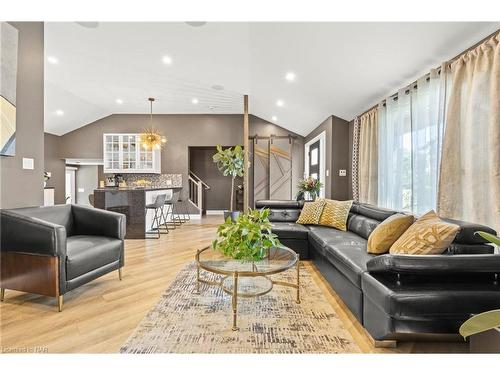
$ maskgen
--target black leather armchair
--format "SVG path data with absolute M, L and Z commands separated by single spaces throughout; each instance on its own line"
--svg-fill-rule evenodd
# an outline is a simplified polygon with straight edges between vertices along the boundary
M 69 205 L 58 205 L 54 206 L 0 210 L 1 238 L 0 246 L 1 254 L 1 272 L 0 285 L 2 302 L 6 289 L 9 289 L 57 297 L 59 310 L 62 311 L 63 297 L 65 293 L 114 270 L 118 270 L 121 280 L 121 270 L 124 264 L 124 241 L 126 226 L 125 215 L 85 206 Z

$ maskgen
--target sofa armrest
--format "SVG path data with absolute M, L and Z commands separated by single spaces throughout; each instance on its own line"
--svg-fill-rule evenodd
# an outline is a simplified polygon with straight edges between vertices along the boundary
M 398 255 L 384 254 L 371 259 L 367 263 L 367 269 L 369 273 L 376 274 L 390 273 L 395 274 L 427 275 L 446 274 L 481 273 L 500 273 L 500 255 L 493 254 L 485 255 Z
M 72 205 L 72 210 L 75 227 L 75 233 L 82 235 L 92 235 L 110 237 L 123 240 L 125 238 L 126 230 L 126 216 L 122 214 L 86 206 L 78 205 Z
M 54 256 L 58 256 L 64 259 L 66 255 L 66 230 L 64 226 L 52 223 L 39 219 L 23 215 L 7 210 L 1 210 L 0 217 L 0 238 L 1 236 L 0 248 L 2 252 L 18 252 Z

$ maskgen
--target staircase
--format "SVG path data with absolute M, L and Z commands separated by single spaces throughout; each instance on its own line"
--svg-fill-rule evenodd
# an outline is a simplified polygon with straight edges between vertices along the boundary
M 199 215 L 201 216 L 205 214 L 206 210 L 204 206 L 204 191 L 211 188 L 204 181 L 191 171 L 189 171 L 189 176 L 188 180 L 189 186 L 189 201 L 197 210 Z

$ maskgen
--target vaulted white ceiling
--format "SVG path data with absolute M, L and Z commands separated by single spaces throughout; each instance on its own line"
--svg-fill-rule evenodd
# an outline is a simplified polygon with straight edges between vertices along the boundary
M 49 23 L 45 24 L 45 131 L 61 135 L 108 115 L 116 113 L 149 113 L 148 97 L 155 96 L 154 113 L 243 113 L 242 94 L 250 94 L 250 113 L 305 136 L 328 116 L 333 115 L 349 120 L 381 99 L 462 51 L 500 27 L 500 23 L 477 23 L 465 22 L 445 23 L 210 23 L 194 26 L 185 23 Z M 284 78 L 287 72 L 295 73 L 295 82 L 289 82 Z M 163 62 L 164 55 L 171 59 L 170 65 Z M 282 106 L 277 106 L 278 99 L 284 102 Z

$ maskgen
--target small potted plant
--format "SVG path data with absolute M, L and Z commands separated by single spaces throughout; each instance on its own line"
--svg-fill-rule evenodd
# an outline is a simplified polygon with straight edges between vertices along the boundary
M 319 194 L 321 189 L 323 185 L 320 181 L 311 177 L 307 177 L 307 178 L 300 180 L 297 186 L 298 190 L 297 199 L 300 200 L 305 199 L 314 201 Z
M 268 208 L 261 210 L 249 210 L 247 213 L 239 215 L 234 223 L 228 216 L 224 224 L 220 225 L 217 231 L 217 237 L 212 244 L 213 249 L 219 251 L 225 255 L 236 259 L 250 261 L 259 261 L 266 257 L 270 248 L 282 245 L 276 235 L 271 232 L 271 224 L 268 218 L 270 212 Z
M 229 148 L 223 149 L 219 144 L 217 147 L 217 153 L 213 156 L 213 160 L 217 165 L 218 168 L 224 176 L 231 176 L 230 211 L 224 211 L 224 220 L 231 216 L 231 220 L 235 221 L 239 214 L 239 211 L 234 211 L 234 201 L 235 181 L 236 177 L 243 177 L 245 172 L 244 165 L 244 154 L 243 149 L 239 144 L 233 148 Z

